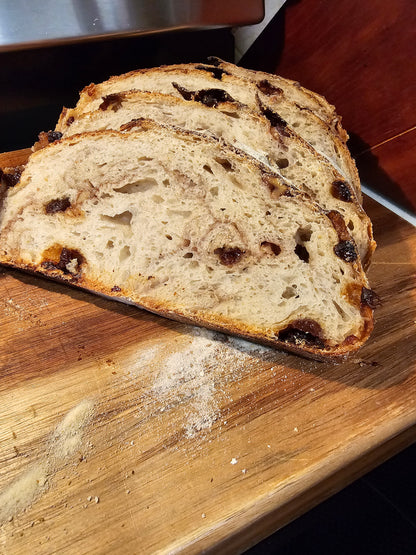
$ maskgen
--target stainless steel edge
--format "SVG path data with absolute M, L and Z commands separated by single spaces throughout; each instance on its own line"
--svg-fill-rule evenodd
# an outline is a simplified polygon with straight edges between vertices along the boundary
M 82 0 L 0 0 L 0 51 L 46 46 L 94 39 L 145 34 L 182 29 L 203 29 L 221 27 L 241 26 L 260 22 L 264 16 L 264 0 Z

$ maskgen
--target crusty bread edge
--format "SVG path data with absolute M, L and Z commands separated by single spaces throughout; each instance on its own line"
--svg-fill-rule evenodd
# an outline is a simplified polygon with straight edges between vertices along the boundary
M 337 346 L 331 350 L 315 348 L 304 343 L 299 346 L 295 344 L 281 341 L 276 338 L 267 337 L 250 330 L 249 326 L 230 320 L 221 322 L 220 318 L 201 316 L 198 312 L 191 316 L 186 314 L 180 309 L 173 309 L 166 306 L 162 303 L 154 303 L 145 299 L 140 302 L 133 300 L 128 296 L 110 290 L 110 289 L 81 278 L 81 281 L 73 276 L 64 274 L 58 270 L 53 273 L 46 273 L 42 266 L 14 263 L 0 260 L 0 265 L 32 275 L 39 276 L 58 283 L 63 283 L 79 290 L 114 301 L 129 305 L 165 318 L 185 324 L 197 326 L 235 336 L 266 346 L 279 350 L 291 353 L 320 362 L 343 362 L 351 355 L 359 350 L 367 341 L 374 327 L 373 311 L 368 307 L 363 307 L 366 314 L 363 318 L 364 326 L 362 335 L 352 344 L 345 343 Z

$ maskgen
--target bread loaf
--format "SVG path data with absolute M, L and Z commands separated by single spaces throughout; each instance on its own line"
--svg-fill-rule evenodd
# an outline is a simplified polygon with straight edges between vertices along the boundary
M 216 90 L 216 98 L 222 95 L 223 99 L 233 100 L 244 104 L 254 111 L 261 113 L 266 109 L 270 109 L 279 115 L 284 125 L 288 125 L 292 131 L 310 144 L 317 152 L 326 157 L 353 187 L 358 198 L 360 197 L 360 183 L 355 165 L 345 144 L 315 113 L 289 100 L 282 89 L 261 81 L 257 82 L 234 75 L 227 70 L 210 65 L 196 64 L 183 64 L 135 71 L 119 76 L 113 77 L 102 83 L 89 85 L 83 89 L 76 107 L 72 109 L 64 109 L 55 130 L 61 132 L 83 113 L 98 109 L 105 97 L 129 90 L 137 90 L 157 92 L 176 95 L 186 99 L 192 99 L 194 91 Z
M 362 269 L 358 253 L 340 214 L 335 211 L 325 212 L 315 203 L 261 163 L 214 138 L 141 119 L 141 123 L 129 132 L 105 131 L 83 133 L 57 141 L 33 154 L 18 183 L 6 191 L 0 215 L 0 263 L 34 272 L 131 303 L 168 317 L 224 331 L 318 359 L 343 357 L 359 348 L 367 339 L 372 328 L 374 298 Z
M 128 91 L 105 98 L 97 110 L 76 116 L 70 126 L 63 126 L 63 137 L 87 131 L 110 129 L 134 129 L 136 118 L 149 118 L 162 123 L 172 124 L 188 129 L 212 134 L 234 145 L 268 165 L 272 170 L 279 173 L 297 187 L 307 193 L 325 209 L 339 211 L 343 216 L 352 236 L 356 242 L 364 267 L 369 263 L 375 244 L 372 237 L 371 223 L 358 202 L 351 187 L 327 160 L 319 154 L 286 126 L 282 126 L 279 116 L 270 110 L 266 110 L 264 114 L 256 114 L 241 104 L 220 98 L 214 102 L 205 103 L 193 100 L 188 101 L 169 95 L 136 91 Z M 206 90 L 206 96 L 196 93 L 196 98 L 204 99 L 209 94 Z M 215 93 L 212 93 L 211 100 L 215 99 Z
M 241 67 L 216 57 L 210 57 L 208 62 L 221 70 L 224 70 L 238 77 L 251 80 L 257 83 L 262 83 L 266 86 L 268 82 L 270 88 L 281 89 L 290 101 L 297 104 L 302 109 L 311 111 L 330 127 L 335 134 L 344 142 L 348 139 L 348 135 L 341 125 L 341 117 L 337 114 L 334 106 L 327 102 L 325 98 L 317 93 L 307 89 L 302 86 L 298 82 L 276 75 L 260 71 L 255 71 Z

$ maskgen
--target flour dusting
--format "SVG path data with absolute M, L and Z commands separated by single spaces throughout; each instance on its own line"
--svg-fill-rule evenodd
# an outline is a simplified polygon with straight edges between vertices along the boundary
M 58 470 L 63 467 L 67 459 L 75 454 L 82 444 L 83 432 L 92 415 L 93 403 L 89 400 L 83 400 L 66 414 L 53 433 L 49 442 L 46 454 L 37 463 L 33 465 L 22 475 L 10 484 L 0 495 L 0 524 L 12 519 L 17 514 L 26 509 L 48 489 L 49 481 Z
M 176 351 L 170 354 L 160 354 L 154 358 L 151 366 L 156 375 L 151 391 L 151 394 L 161 406 L 161 412 L 179 404 L 187 405 L 186 421 L 183 428 L 187 437 L 193 437 L 197 432 L 211 427 L 218 418 L 220 411 L 219 395 L 224 394 L 221 386 L 225 385 L 228 381 L 235 380 L 242 371 L 254 362 L 253 356 L 264 355 L 273 351 L 271 349 L 257 345 L 241 339 L 230 338 L 209 330 L 194 328 L 186 342 L 178 345 Z

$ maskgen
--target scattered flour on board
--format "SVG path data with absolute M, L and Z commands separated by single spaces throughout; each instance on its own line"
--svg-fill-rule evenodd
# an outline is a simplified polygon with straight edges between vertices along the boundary
M 225 384 L 238 378 L 242 371 L 253 364 L 255 357 L 273 352 L 273 350 L 244 340 L 228 337 L 205 329 L 191 328 L 191 332 L 186 341 L 177 341 L 175 352 L 167 352 L 162 348 L 158 350 L 153 348 L 141 353 L 137 365 L 148 365 L 155 376 L 149 395 L 155 400 L 161 412 L 178 405 L 186 405 L 186 420 L 183 425 L 186 437 L 192 437 L 199 431 L 210 428 L 219 416 L 220 409 L 219 394 L 223 392 Z
M 26 509 L 48 489 L 49 481 L 58 470 L 63 467 L 68 458 L 74 455 L 82 447 L 83 432 L 93 414 L 93 403 L 89 400 L 83 400 L 66 414 L 64 418 L 58 425 L 51 436 L 46 453 L 38 462 L 34 464 L 22 475 L 13 481 L 4 491 L 0 492 L 0 524 L 11 519 L 20 512 Z

